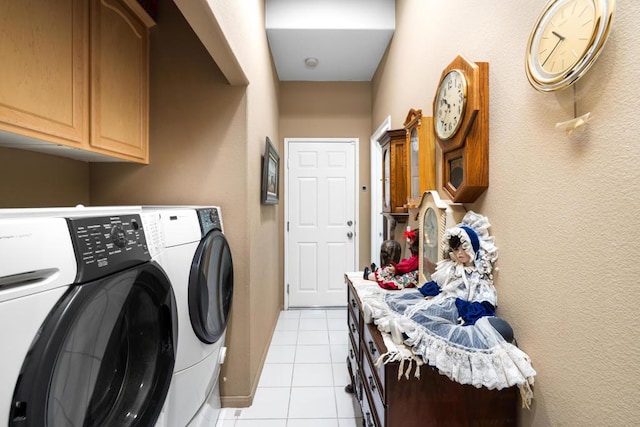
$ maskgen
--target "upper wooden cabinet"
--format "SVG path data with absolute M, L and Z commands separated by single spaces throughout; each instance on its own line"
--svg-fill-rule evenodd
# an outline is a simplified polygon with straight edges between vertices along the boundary
M 0 145 L 33 150 L 88 160 L 120 159 L 148 164 L 148 59 L 149 43 L 148 28 L 154 23 L 135 0 L 57 0 L 53 2 L 0 0 L 0 58 L 4 58 L 0 71 L 0 131 L 9 132 L 0 134 Z
M 88 52 L 87 48 L 88 34 L 88 7 L 85 1 L 67 0 L 46 1 L 28 0 L 0 0 L 0 57 L 2 61 L 0 68 L 0 130 L 40 139 L 78 148 L 88 148 L 89 125 L 88 120 Z
M 120 0 L 101 0 L 91 2 L 90 38 L 91 42 L 90 56 L 91 70 L 91 133 L 90 143 L 93 150 L 107 154 L 114 153 L 125 158 L 147 162 L 148 156 L 148 29 Z

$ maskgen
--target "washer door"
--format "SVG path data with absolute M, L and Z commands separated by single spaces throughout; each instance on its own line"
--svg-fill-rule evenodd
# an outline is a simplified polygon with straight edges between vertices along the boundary
M 198 247 L 191 266 L 188 293 L 190 320 L 195 333 L 202 342 L 210 344 L 217 342 L 225 331 L 232 302 L 233 292 L 233 265 L 231 253 L 227 240 L 219 230 L 213 230 L 204 237 Z
M 73 286 L 60 300 L 44 322 L 26 358 L 13 396 L 9 426 L 151 426 L 155 424 L 166 398 L 175 362 L 175 344 L 177 337 L 177 316 L 175 300 L 169 279 L 157 264 L 149 262 L 86 284 Z

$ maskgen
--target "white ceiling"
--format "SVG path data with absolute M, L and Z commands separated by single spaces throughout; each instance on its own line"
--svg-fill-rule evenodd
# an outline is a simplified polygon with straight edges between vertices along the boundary
M 265 0 L 265 27 L 271 52 L 280 81 L 367 81 L 371 80 L 395 30 L 395 0 Z M 305 65 L 305 58 L 317 58 L 317 66 L 311 69 Z

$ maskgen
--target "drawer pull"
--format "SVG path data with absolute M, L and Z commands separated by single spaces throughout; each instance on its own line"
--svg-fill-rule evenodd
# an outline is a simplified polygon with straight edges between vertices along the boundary
M 369 346 L 370 352 L 374 356 L 377 351 L 372 340 L 368 342 Z
M 376 389 L 376 386 L 374 380 L 372 376 L 368 376 L 370 387 L 372 391 Z
M 366 417 L 367 427 L 375 427 L 375 424 L 373 422 L 371 418 L 371 414 L 370 412 L 366 412 Z

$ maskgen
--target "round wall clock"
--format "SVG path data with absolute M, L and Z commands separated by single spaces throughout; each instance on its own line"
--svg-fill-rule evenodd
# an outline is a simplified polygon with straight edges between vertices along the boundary
M 443 69 L 433 102 L 433 123 L 434 135 L 442 151 L 442 165 L 441 172 L 443 188 L 455 203 L 473 203 L 489 186 L 489 64 L 485 62 L 472 62 L 459 55 Z
M 467 96 L 467 80 L 463 71 L 458 69 L 454 69 L 445 74 L 441 80 L 438 88 L 434 106 L 434 126 L 436 134 L 441 140 L 447 140 L 453 137 L 457 133 L 461 126 L 465 112 Z
M 574 83 L 588 71 L 601 52 L 610 32 L 616 0 L 551 0 L 544 7 L 534 26 L 528 41 L 525 63 L 527 77 L 532 86 L 539 91 L 548 92 L 563 89 Z

